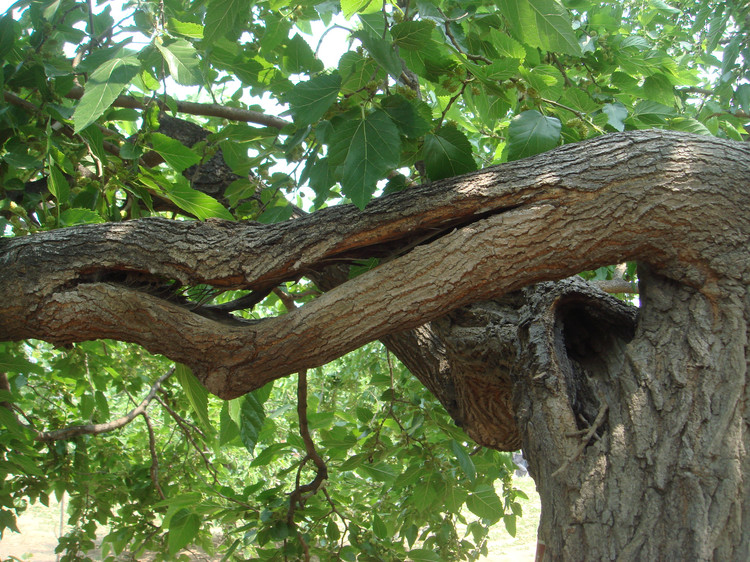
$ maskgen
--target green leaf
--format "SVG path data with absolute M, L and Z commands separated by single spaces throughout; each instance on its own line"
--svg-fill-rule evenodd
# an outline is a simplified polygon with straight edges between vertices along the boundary
M 26 436 L 24 429 L 12 411 L 4 407 L 0 407 L 0 426 L 3 426 L 18 439 L 25 440 Z
M 383 521 L 381 517 L 376 513 L 373 515 L 373 520 L 372 524 L 374 533 L 376 537 L 382 540 L 386 539 L 390 536 L 387 525 Z
M 23 473 L 30 475 L 42 477 L 44 476 L 44 472 L 35 460 L 13 452 L 7 452 L 6 454 L 8 462 L 14 464 L 22 469 Z
M 392 43 L 388 40 L 364 30 L 354 32 L 353 37 L 359 39 L 372 58 L 386 70 L 394 79 L 398 79 L 402 72 L 401 60 L 393 47 Z
M 325 113 L 335 100 L 341 87 L 341 76 L 335 72 L 330 74 L 318 76 L 306 82 L 302 82 L 294 86 L 287 95 L 287 100 L 290 106 L 295 121 L 301 124 L 311 124 L 317 122 Z
M 89 126 L 79 134 L 86 140 L 88 145 L 95 156 L 101 161 L 102 165 L 106 165 L 108 161 L 108 156 L 104 148 L 102 131 L 96 126 Z
M 703 135 L 711 135 L 710 131 L 703 123 L 691 118 L 678 117 L 669 121 L 669 129 L 679 131 L 689 132 L 691 133 Z
M 163 187 L 169 198 L 175 205 L 199 219 L 220 218 L 227 220 L 233 220 L 232 214 L 215 199 L 208 195 L 190 187 L 187 180 L 182 176 L 176 176 L 173 182 L 163 186 Z
M 161 53 L 168 66 L 171 76 L 178 84 L 185 85 L 199 85 L 203 83 L 202 73 L 200 67 L 200 61 L 196 50 L 189 42 L 184 39 L 175 39 L 162 42 L 155 39 L 154 44 Z
M 628 115 L 628 110 L 623 104 L 619 102 L 609 103 L 603 105 L 602 110 L 608 117 L 608 124 L 617 130 L 621 132 L 624 130 L 625 126 L 624 121 Z
M 50 173 L 48 177 L 48 188 L 50 192 L 58 201 L 61 204 L 67 201 L 69 197 L 70 189 L 69 185 L 63 173 L 57 165 L 50 162 Z
M 665 118 L 676 115 L 676 111 L 673 107 L 669 107 L 659 103 L 647 100 L 644 100 L 637 103 L 633 109 L 633 117 L 637 118 L 648 123 L 663 123 Z
M 750 112 L 750 84 L 742 84 L 737 87 L 735 93 L 735 98 L 736 102 L 744 112 Z
M 500 56 L 519 60 L 523 60 L 526 55 L 526 51 L 521 43 L 518 42 L 511 37 L 497 29 L 491 27 L 490 32 L 490 36 L 492 43 Z
M 651 7 L 659 11 L 672 15 L 677 15 L 681 13 L 681 10 L 668 5 L 667 3 L 662 0 L 650 0 L 649 3 Z
M 334 520 L 330 519 L 326 527 L 326 536 L 328 540 L 334 543 L 338 541 L 341 535 L 340 530 Z
M 192 541 L 196 536 L 200 528 L 201 521 L 199 515 L 183 507 L 173 515 L 169 523 L 168 548 L 169 554 L 173 556 Z
M 370 464 L 366 463 L 356 468 L 356 472 L 364 477 L 368 477 L 378 482 L 390 483 L 394 481 L 397 476 L 396 469 L 390 465 L 382 461 Z
M 354 15 L 358 13 L 372 13 L 381 10 L 381 4 L 379 1 L 371 0 L 341 0 L 341 9 L 343 14 L 346 19 L 350 19 Z
M 476 170 L 476 163 L 473 158 L 471 145 L 465 135 L 453 125 L 445 125 L 433 134 L 426 135 L 422 152 L 427 174 L 432 181 L 449 177 L 453 177 Z
M 382 108 L 396 125 L 401 133 L 408 137 L 420 137 L 429 131 L 431 127 L 431 111 L 428 105 L 423 102 L 414 101 L 410 101 L 398 94 L 385 97 L 381 102 Z
M 442 481 L 441 475 L 433 470 L 429 470 L 423 477 L 414 487 L 410 500 L 419 512 L 427 512 L 433 509 L 435 505 L 439 503 L 438 490 L 440 484 L 444 484 Z
M 210 430 L 212 426 L 208 416 L 208 392 L 205 387 L 201 384 L 188 367 L 182 364 L 177 364 L 175 368 L 175 376 L 185 392 L 195 414 L 201 425 L 206 429 Z
M 253 393 L 249 393 L 243 399 L 241 403 L 239 428 L 240 430 L 240 437 L 247 450 L 252 453 L 256 445 L 261 430 L 266 417 L 263 405 Z
M 6 55 L 13 47 L 15 41 L 16 33 L 14 29 L 15 22 L 10 11 L 8 11 L 4 17 L 0 21 L 0 60 L 5 59 Z
M 286 46 L 282 58 L 282 65 L 285 71 L 292 74 L 305 73 L 312 73 L 323 69 L 323 65 L 321 61 L 315 57 L 314 52 L 308 44 L 299 34 L 295 34 L 289 41 Z
M 130 83 L 140 70 L 140 62 L 136 57 L 127 55 L 123 56 L 118 55 L 100 65 L 90 75 L 84 87 L 84 92 L 82 97 L 75 109 L 73 116 L 74 127 L 76 133 L 80 132 L 98 119 Z
M 386 74 L 377 62 L 357 52 L 351 51 L 344 54 L 339 60 L 338 69 L 342 78 L 341 93 L 354 95 L 349 97 L 360 97 L 363 99 L 369 95 L 365 87 L 372 81 L 380 81 L 384 79 Z
M 462 446 L 455 440 L 451 440 L 450 445 L 452 450 L 458 461 L 461 468 L 472 483 L 476 480 L 476 469 L 473 462 Z
M 408 560 L 416 562 L 439 562 L 442 560 L 438 553 L 428 549 L 421 548 L 419 549 L 413 549 L 408 552 Z
M 181 172 L 187 168 L 199 162 L 201 158 L 194 152 L 177 140 L 157 132 L 151 133 L 151 142 L 154 150 L 160 154 L 168 164 L 178 172 Z
M 394 44 L 402 48 L 417 50 L 424 48 L 424 45 L 431 40 L 434 27 L 434 22 L 423 20 L 421 21 L 408 21 L 396 24 L 390 29 L 394 40 Z
M 493 523 L 498 521 L 503 515 L 503 509 L 501 500 L 497 495 L 493 487 L 485 484 L 477 486 L 476 490 L 470 494 L 467 499 L 466 504 L 469 510 L 476 515 Z
M 651 100 L 669 106 L 673 105 L 675 99 L 673 86 L 668 77 L 662 74 L 655 74 L 645 79 L 642 87 L 643 95 L 646 99 Z
M 4 346 L 0 345 L 0 372 L 19 373 L 34 373 L 40 375 L 44 374 L 44 370 L 42 366 L 27 359 L 22 355 L 7 352 L 4 347 Z
M 245 23 L 246 19 L 243 14 L 248 12 L 248 3 L 244 0 L 210 0 L 206 11 L 206 15 L 204 23 L 204 38 L 208 43 L 212 43 L 229 32 L 233 33 Z
M 254 163 L 254 159 L 249 157 L 248 152 L 248 143 L 227 140 L 219 143 L 224 161 L 234 173 L 241 177 L 246 178 L 249 174 Z
M 544 116 L 536 110 L 530 110 L 521 113 L 512 120 L 508 129 L 508 160 L 515 160 L 543 152 L 554 148 L 560 140 L 561 122 L 557 118 Z
M 265 209 L 261 215 L 257 217 L 257 221 L 263 224 L 269 224 L 277 222 L 282 222 L 288 220 L 293 215 L 294 209 L 285 198 L 279 197 L 274 203 L 274 204 Z
M 262 450 L 253 460 L 250 465 L 252 467 L 259 467 L 268 465 L 283 454 L 285 454 L 293 448 L 286 443 L 274 443 Z
M 513 34 L 530 46 L 549 51 L 577 56 L 581 56 L 581 49 L 572 26 L 570 15 L 563 5 L 556 0 L 499 0 L 498 5 L 499 12 L 505 16 L 511 25 Z
M 375 111 L 363 119 L 351 119 L 335 130 L 328 156 L 334 164 L 343 163 L 342 191 L 362 210 L 374 193 L 377 181 L 383 178 L 387 172 L 398 165 L 400 156 L 400 140 L 398 130 L 388 115 L 382 111 Z
M 508 534 L 512 537 L 516 537 L 516 526 L 517 518 L 515 514 L 507 514 L 503 516 L 503 520 Z
M 60 215 L 60 226 L 71 226 L 79 224 L 102 223 L 106 221 L 96 212 L 90 209 L 76 208 L 71 208 L 64 211 Z
M 202 25 L 190 22 L 184 22 L 171 17 L 167 21 L 167 27 L 169 31 L 178 35 L 181 35 L 195 39 L 203 39 L 204 35 L 204 29 Z

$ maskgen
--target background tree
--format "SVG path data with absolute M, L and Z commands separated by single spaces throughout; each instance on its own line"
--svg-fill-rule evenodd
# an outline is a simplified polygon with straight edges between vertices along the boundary
M 745 143 L 750 97 L 747 80 L 748 8 L 740 2 L 434 1 L 249 2 L 230 0 L 105 3 L 21 1 L 0 20 L 3 97 L 0 119 L 1 228 L 0 311 L 3 481 L 1 523 L 7 530 L 27 503 L 70 491 L 72 532 L 60 541 L 68 559 L 80 559 L 92 544 L 97 522 L 112 527 L 104 545 L 113 554 L 150 548 L 171 559 L 188 543 L 236 557 L 445 560 L 477 557 L 484 550 L 488 526 L 502 519 L 512 533 L 518 512 L 508 453 L 523 445 L 543 501 L 540 548 L 552 559 L 748 558 L 750 544 L 747 490 L 747 259 L 750 153 Z M 631 291 L 639 260 L 640 311 L 579 281 L 534 284 L 580 273 L 622 294 Z M 211 524 L 223 528 L 218 546 L 211 542 Z M 330 69 L 318 58 L 335 50 Z

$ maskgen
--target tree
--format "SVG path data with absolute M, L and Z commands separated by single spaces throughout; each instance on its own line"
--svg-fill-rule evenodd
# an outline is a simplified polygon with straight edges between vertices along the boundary
M 169 557 L 191 541 L 205 540 L 204 513 L 245 535 L 224 543 L 228 555 L 245 547 L 261 558 L 320 555 L 356 559 L 448 559 L 479 555 L 489 524 L 503 518 L 511 533 L 517 513 L 506 454 L 522 446 L 543 502 L 539 541 L 545 559 L 746 559 L 750 553 L 747 496 L 747 302 L 750 152 L 746 143 L 749 8 L 735 2 L 627 2 L 614 5 L 570 0 L 298 3 L 176 0 L 136 4 L 124 16 L 76 2 L 26 3 L 1 19 L 5 106 L 2 112 L 3 239 L 0 243 L 0 340 L 53 343 L 5 344 L 3 401 L 6 507 L 25 496 L 43 499 L 51 485 L 37 465 L 67 467 L 68 479 L 134 465 L 106 454 L 88 435 L 127 425 L 124 436 L 138 440 L 129 422 L 143 416 L 150 445 L 130 483 L 106 500 L 90 489 L 77 497 L 79 528 L 68 539 L 69 552 L 87 545 L 94 520 L 120 525 L 107 539 L 116 553 L 127 544 L 162 548 Z M 384 385 L 377 399 L 357 401 L 367 382 L 324 366 L 378 338 L 389 351 L 371 383 Z M 236 444 L 266 447 L 241 466 L 272 467 L 240 492 L 219 483 L 237 468 L 223 450 Z M 284 378 L 297 372 L 298 437 L 273 444 L 289 421 L 264 422 L 271 391 L 279 408 L 291 398 Z M 349 43 L 334 69 L 326 69 L 316 55 L 337 28 L 345 28 Z M 307 372 L 310 368 L 337 380 L 316 398 L 332 409 L 308 413 Z M 155 431 L 147 407 L 155 399 L 188 441 L 172 445 L 166 427 Z M 417 395 L 412 378 L 389 358 L 392 352 L 441 404 L 463 434 Z M 194 451 L 178 477 L 160 478 L 158 446 L 173 458 Z M 114 405 L 121 410 L 136 392 L 146 397 L 119 422 L 102 423 Z M 248 100 L 265 93 L 289 110 L 274 117 Z M 639 308 L 603 292 L 631 293 L 638 263 Z M 203 87 L 212 104 L 177 100 L 191 95 L 178 85 Z M 457 530 L 464 504 L 477 517 L 462 540 Z M 178 395 L 167 366 L 141 349 L 177 362 Z M 262 481 L 285 473 L 297 475 L 291 488 Z M 377 486 L 380 513 L 360 499 Z M 124 27 L 147 38 L 137 49 L 122 32 Z M 311 47 L 312 23 L 328 25 Z M 203 463 L 210 482 L 196 480 L 196 463 Z M 572 275 L 612 282 L 600 288 Z M 227 402 L 209 407 L 206 390 Z M 469 455 L 466 435 L 484 448 Z M 502 501 L 492 486 L 497 478 L 505 483 Z M 437 447 L 439 431 L 452 438 L 447 447 Z M 322 431 L 317 446 L 309 430 Z

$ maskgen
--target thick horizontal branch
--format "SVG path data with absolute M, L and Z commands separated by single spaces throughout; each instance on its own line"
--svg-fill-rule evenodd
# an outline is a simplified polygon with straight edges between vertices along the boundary
M 732 271 L 738 254 L 747 252 L 750 215 L 736 211 L 750 207 L 750 148 L 746 144 L 661 131 L 638 131 L 567 146 L 546 154 L 382 198 L 361 212 L 351 207 L 332 208 L 281 224 L 267 226 L 217 221 L 190 223 L 153 219 L 67 229 L 0 242 L 0 339 L 39 338 L 59 343 L 106 337 L 136 342 L 155 352 L 188 364 L 211 391 L 225 398 L 240 395 L 269 381 L 329 361 L 369 341 L 425 323 L 463 305 L 496 296 L 542 280 L 559 279 L 586 269 L 634 259 L 646 261 L 675 278 L 714 291 L 719 271 Z M 244 326 L 210 320 L 130 284 L 113 282 L 111 271 L 133 271 L 186 284 L 205 283 L 226 287 L 259 288 L 316 271 L 340 259 L 390 254 L 381 266 L 338 287 L 291 313 Z M 402 255 L 402 251 L 432 232 L 433 238 Z

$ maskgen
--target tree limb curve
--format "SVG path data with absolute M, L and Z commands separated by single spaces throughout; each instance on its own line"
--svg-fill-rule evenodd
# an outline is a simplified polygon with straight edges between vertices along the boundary
M 748 245 L 750 194 L 750 145 L 736 142 L 672 132 L 651 130 L 614 134 L 557 149 L 541 155 L 394 194 L 372 202 L 363 212 L 349 205 L 331 208 L 273 226 L 222 221 L 182 222 L 152 219 L 68 228 L 0 242 L 0 340 L 39 338 L 58 344 L 104 337 L 130 341 L 189 365 L 212 393 L 230 399 L 280 377 L 325 363 L 369 341 L 426 323 L 466 304 L 498 296 L 536 282 L 563 278 L 579 271 L 625 260 L 643 260 L 674 279 L 700 287 L 720 299 L 718 274 Z M 264 291 L 280 283 L 318 272 L 331 264 L 369 256 L 384 257 L 380 266 L 339 286 L 289 314 L 250 323 L 213 318 L 144 290 L 144 282 L 128 282 L 132 278 Z

